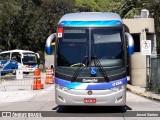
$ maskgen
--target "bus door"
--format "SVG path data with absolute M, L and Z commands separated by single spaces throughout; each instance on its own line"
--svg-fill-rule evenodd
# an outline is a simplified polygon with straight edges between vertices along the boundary
M 12 52 L 11 57 L 11 69 L 18 69 L 18 64 L 21 64 L 21 54 L 18 52 Z

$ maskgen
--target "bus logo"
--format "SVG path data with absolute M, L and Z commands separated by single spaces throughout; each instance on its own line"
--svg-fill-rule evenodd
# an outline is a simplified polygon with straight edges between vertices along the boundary
M 87 83 L 88 82 L 93 83 L 98 82 L 98 79 L 82 79 L 83 82 Z

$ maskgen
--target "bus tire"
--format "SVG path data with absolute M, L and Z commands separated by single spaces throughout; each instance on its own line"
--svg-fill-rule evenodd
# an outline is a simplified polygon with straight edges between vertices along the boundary
M 0 75 L 2 76 L 5 76 L 6 73 L 2 72 L 1 73 Z
M 24 72 L 24 74 L 29 74 L 29 72 Z

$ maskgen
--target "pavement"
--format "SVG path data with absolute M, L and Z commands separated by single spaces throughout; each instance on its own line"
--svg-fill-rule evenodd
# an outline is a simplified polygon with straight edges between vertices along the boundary
M 14 102 L 21 101 L 25 101 L 31 98 L 37 94 L 36 92 L 30 91 L 5 91 L 7 92 L 0 91 L 0 106 L 2 104 Z
M 35 95 L 36 93 L 31 90 L 31 86 L 30 84 L 26 85 L 24 85 L 21 83 L 24 83 L 17 80 L 18 83 L 20 83 L 22 84 L 20 85 L 16 83 L 14 85 L 10 86 L 5 85 L 6 82 L 0 81 L 0 102 L 3 102 L 1 103 L 8 101 L 17 101 L 17 99 L 23 99 L 28 97 L 29 98 Z M 157 94 L 153 92 L 147 90 L 143 87 L 130 85 L 131 84 L 127 84 L 127 89 L 132 92 L 134 93 L 150 99 L 160 101 L 160 94 Z M 45 74 L 43 74 L 42 80 L 43 84 L 45 79 Z M 18 97 L 16 100 L 15 96 L 19 96 Z M 45 85 L 45 88 L 49 87 Z M 14 81 L 12 82 L 17 82 L 15 81 Z M 11 100 L 8 99 L 11 98 Z M 9 94 L 6 94 L 7 93 Z
M 8 90 L 4 91 L 0 91 L 0 105 L 3 104 L 7 103 L 7 104 L 9 103 L 21 101 L 28 101 L 35 96 L 39 95 L 40 94 L 44 94 L 49 91 L 51 91 L 51 93 L 54 89 L 54 85 L 52 84 L 48 84 L 44 86 L 44 89 L 36 90 L 30 90 L 26 89 L 22 90 L 13 90 L 14 91 Z M 17 86 L 18 88 L 20 87 L 18 86 Z M 11 88 L 13 89 L 13 87 Z
M 132 92 L 136 94 L 137 94 L 150 99 L 160 101 L 160 94 L 157 94 L 153 92 L 145 90 L 147 89 L 139 86 L 133 86 L 129 84 L 127 84 L 127 89 Z

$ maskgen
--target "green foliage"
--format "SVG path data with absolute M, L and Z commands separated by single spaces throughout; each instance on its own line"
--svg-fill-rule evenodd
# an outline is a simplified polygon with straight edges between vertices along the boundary
M 150 12 L 150 16 L 155 19 L 155 23 L 157 39 L 158 53 L 160 53 L 160 17 L 159 19 L 160 13 L 160 6 L 159 8 L 160 1 L 158 0 L 102 0 L 0 0 L 0 49 L 4 50 L 11 49 L 17 49 L 15 48 L 24 49 L 29 49 L 35 51 L 44 51 L 45 43 L 48 36 L 56 31 L 57 23 L 61 16 L 67 13 L 72 12 L 96 11 L 97 12 L 115 12 L 119 13 L 122 18 L 132 18 L 136 15 L 140 14 L 141 9 L 148 9 Z
M 45 46 L 45 42 L 48 36 L 56 30 L 57 23 L 60 17 L 64 14 L 68 12 L 71 12 L 74 1 L 66 0 L 58 0 L 60 1 L 54 0 L 25 0 L 20 2 L 20 0 L 13 0 L 13 3 L 7 2 L 9 1 L 3 2 L 0 5 L 4 6 L 6 4 L 10 6 L 12 5 L 15 12 L 13 14 L 11 9 L 10 13 L 11 11 L 12 15 L 5 13 L 4 15 L 6 16 L 5 20 L 1 18 L 0 19 L 2 21 L 0 25 L 1 25 L 0 30 L 0 43 L 4 45 L 6 46 L 0 46 L 0 49 L 4 50 L 11 49 L 17 49 L 15 48 L 22 49 L 27 49 L 35 51 L 41 50 L 39 51 L 44 51 Z
M 99 11 L 99 7 L 94 0 L 76 0 L 75 4 L 76 10 L 74 11 L 83 12 L 88 12 L 95 11 Z
M 140 11 L 143 9 L 148 9 L 150 13 L 150 17 L 154 18 L 155 22 L 155 30 L 157 37 L 157 49 L 159 54 L 160 52 L 160 23 L 159 25 L 160 21 L 160 10 L 159 3 L 160 5 L 160 0 L 129 0 L 125 1 L 125 0 L 124 1 L 122 0 L 122 4 L 120 5 L 116 11 L 116 12 L 120 14 L 122 18 L 133 18 L 135 14 L 136 15 L 140 15 Z
M 114 0 L 116 1 L 110 0 L 75 0 L 75 7 L 74 11 L 77 12 L 105 12 L 108 11 L 106 12 L 116 11 L 114 10 L 118 7 L 117 6 L 121 4 L 121 0 Z

